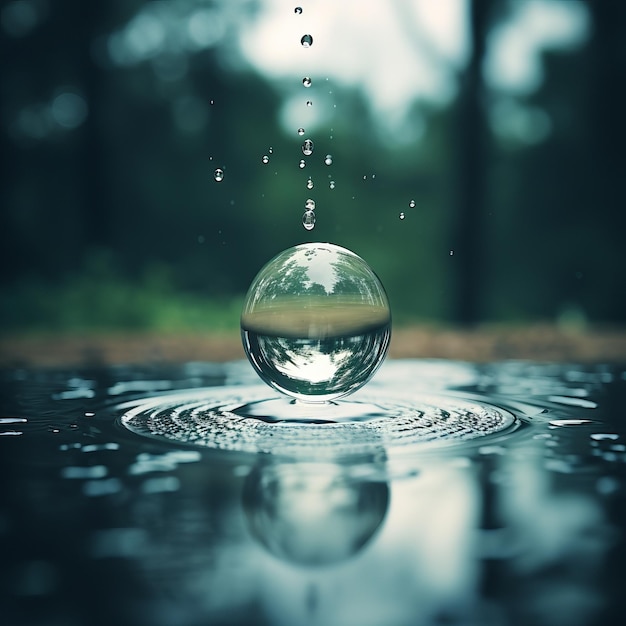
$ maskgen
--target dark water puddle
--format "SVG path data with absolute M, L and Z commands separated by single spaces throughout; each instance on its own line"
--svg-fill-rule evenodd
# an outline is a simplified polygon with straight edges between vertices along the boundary
M 483 365 L 437 361 L 389 361 L 352 402 L 368 408 L 359 420 L 351 407 L 340 420 L 275 421 L 242 415 L 236 408 L 273 395 L 260 387 L 246 363 L 79 370 L 10 370 L 0 376 L 0 544 L 3 548 L 0 587 L 3 624 L 34 624 L 273 624 L 378 625 L 451 624 L 619 624 L 623 615 L 626 448 L 626 375 L 621 367 L 511 363 Z M 140 415 L 140 426 L 129 423 Z

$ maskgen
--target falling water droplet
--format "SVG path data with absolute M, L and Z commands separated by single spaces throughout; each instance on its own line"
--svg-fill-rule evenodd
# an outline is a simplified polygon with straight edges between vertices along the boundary
M 301 43 L 303 47 L 307 48 L 311 46 L 313 42 L 313 37 L 309 34 L 304 34 L 301 39 Z
M 304 77 L 302 80 L 303 85 L 307 88 L 311 87 L 312 83 L 312 79 L 309 77 Z
M 404 220 L 405 218 L 405 213 L 403 212 L 402 211 L 399 215 L 400 220 Z
M 298 6 L 294 8 L 294 13 L 299 15 L 303 13 L 302 7 Z
M 310 156 L 313 152 L 314 144 L 312 140 L 311 139 L 307 139 L 303 142 L 302 147 L 302 151 L 305 156 Z
M 306 210 L 303 215 L 302 220 L 303 225 L 305 229 L 310 231 L 314 228 L 316 219 L 314 211 L 310 210 Z
M 329 166 L 332 165 L 332 157 L 330 154 L 326 155 L 326 156 L 324 161 L 325 165 Z
M 416 205 L 415 200 L 411 199 L 409 203 L 409 207 L 411 208 L 414 208 Z
M 307 189 L 313 189 L 314 185 L 314 184 L 311 177 L 309 177 L 306 184 Z
M 316 205 L 314 200 L 309 198 L 309 199 L 306 200 L 305 205 L 305 209 L 308 211 L 312 211 L 314 210 Z
M 311 107 L 313 103 L 311 102 L 313 101 L 309 100 L 306 102 L 306 106 L 309 107 Z
M 269 156 L 265 155 L 263 155 L 262 160 L 263 163 L 266 164 L 269 162 Z
M 299 163 L 299 168 L 302 169 L 306 166 L 306 163 L 304 159 L 301 159 Z
M 335 181 L 333 180 L 332 179 L 329 183 L 329 187 L 331 190 L 335 188 Z
M 273 149 L 274 148 L 270 147 L 268 149 L 269 154 L 272 154 L 273 153 Z
M 297 130 L 298 135 L 302 136 L 305 132 L 305 129 L 301 127 Z
M 214 178 L 217 182 L 221 182 L 222 181 L 224 177 L 224 173 L 222 169 L 218 168 L 214 170 Z

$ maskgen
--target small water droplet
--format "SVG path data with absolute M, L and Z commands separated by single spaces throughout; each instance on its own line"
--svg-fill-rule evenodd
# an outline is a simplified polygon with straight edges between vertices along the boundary
M 302 220 L 303 225 L 306 230 L 311 230 L 314 228 L 316 219 L 314 211 L 310 210 L 306 210 L 303 215 Z
M 301 43 L 303 47 L 307 48 L 311 46 L 313 42 L 313 37 L 309 34 L 304 34 L 301 39 Z
M 313 152 L 314 144 L 312 140 L 311 139 L 307 139 L 303 142 L 302 147 L 302 151 L 305 156 L 310 156 Z
M 329 187 L 331 190 L 335 188 L 335 181 L 333 180 L 332 179 L 329 183 Z
M 307 211 L 311 211 L 315 209 L 315 200 L 308 198 L 305 203 L 305 208 Z
M 298 135 L 302 136 L 305 132 L 305 129 L 301 127 L 297 130 Z
M 311 177 L 309 177 L 306 184 L 307 189 L 313 189 L 314 185 L 314 184 Z
M 400 220 L 404 220 L 405 218 L 405 213 L 403 212 L 402 211 L 399 215 Z
M 304 159 L 301 159 L 299 163 L 299 168 L 302 169 L 306 166 L 306 163 Z
M 410 208 L 414 208 L 416 206 L 415 199 L 414 201 L 413 199 L 409 201 L 409 206 Z
M 306 102 L 306 106 L 309 107 L 311 107 L 313 103 L 311 102 L 313 101 L 309 100 Z
M 309 77 L 304 77 L 302 80 L 302 82 L 305 88 L 307 88 L 311 87 L 312 83 L 312 79 Z
M 212 98 L 210 101 L 210 105 L 214 105 L 214 101 Z
M 217 182 L 221 182 L 223 180 L 224 176 L 224 172 L 222 169 L 218 168 L 214 170 L 214 178 Z
M 265 164 L 267 164 L 269 161 L 269 157 L 268 155 L 264 155 L 262 158 L 262 162 Z
M 332 165 L 332 156 L 329 154 L 327 154 L 324 161 L 325 165 L 329 166 Z
M 450 250 L 449 253 L 450 256 L 453 256 L 454 255 L 454 251 L 452 250 Z
M 268 149 L 269 154 L 272 154 L 273 153 L 273 149 L 274 148 L 270 147 Z
M 294 8 L 294 13 L 299 15 L 303 13 L 302 7 L 298 6 Z

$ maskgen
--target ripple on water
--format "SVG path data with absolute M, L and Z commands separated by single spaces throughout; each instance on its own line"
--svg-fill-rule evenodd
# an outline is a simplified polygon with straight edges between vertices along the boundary
M 395 394 L 391 397 L 371 396 L 364 392 L 355 393 L 353 402 L 340 402 L 341 406 L 358 410 L 359 406 L 368 408 L 363 417 L 330 419 L 334 409 L 320 408 L 325 418 L 317 420 L 268 420 L 241 414 L 242 407 L 250 407 L 256 402 L 268 400 L 268 389 L 260 386 L 200 390 L 140 400 L 120 405 L 122 425 L 137 434 L 164 440 L 221 450 L 279 455 L 332 456 L 367 454 L 380 450 L 405 449 L 426 444 L 440 446 L 456 444 L 516 429 L 518 423 L 514 415 L 502 409 L 485 403 L 453 397 L 422 395 L 408 398 Z

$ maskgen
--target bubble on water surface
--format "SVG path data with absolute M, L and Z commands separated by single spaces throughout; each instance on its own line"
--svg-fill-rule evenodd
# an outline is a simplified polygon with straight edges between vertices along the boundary
M 302 218 L 302 222 L 303 226 L 306 230 L 311 230 L 315 227 L 316 218 L 315 214 L 313 210 L 309 210 L 307 209 L 304 213 Z
M 302 82 L 303 86 L 307 88 L 311 87 L 312 83 L 312 79 L 309 77 L 304 77 L 302 80 Z
M 303 142 L 302 147 L 302 151 L 305 156 L 309 156 L 313 153 L 314 145 L 313 141 L 311 139 L 307 139 Z
M 221 182 L 224 178 L 224 172 L 221 168 L 217 168 L 214 172 L 214 178 L 217 182 Z
M 306 34 L 302 36 L 301 41 L 301 45 L 306 48 L 309 48 L 313 43 L 313 39 L 311 35 L 310 34 Z
M 383 361 L 389 345 L 391 317 L 387 298 L 381 282 L 362 258 L 347 249 L 331 244 L 301 244 L 284 251 L 263 267 L 252 283 L 245 300 L 241 317 L 241 328 L 245 351 L 252 365 L 263 380 L 272 387 L 295 398 L 308 401 L 326 401 L 346 395 L 366 383 Z M 308 208 L 303 217 L 303 224 L 312 228 L 315 222 L 315 214 Z
M 324 160 L 325 165 L 329 166 L 332 165 L 333 159 L 332 161 L 332 156 L 329 154 L 327 154 Z

